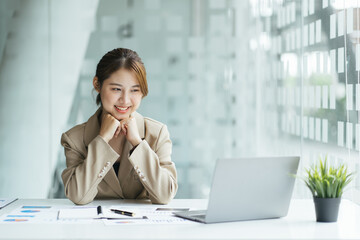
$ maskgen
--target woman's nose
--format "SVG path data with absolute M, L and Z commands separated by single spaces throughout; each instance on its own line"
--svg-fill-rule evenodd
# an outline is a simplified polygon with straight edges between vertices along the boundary
M 121 97 L 120 95 L 120 100 L 124 103 L 128 103 L 130 101 L 129 94 L 126 92 L 122 92 Z

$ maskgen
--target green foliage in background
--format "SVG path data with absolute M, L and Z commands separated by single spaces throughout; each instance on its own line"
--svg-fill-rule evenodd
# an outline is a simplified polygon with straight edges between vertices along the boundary
M 353 180 L 354 173 L 348 173 L 347 165 L 343 164 L 337 167 L 332 166 L 328 166 L 327 157 L 325 157 L 325 162 L 319 157 L 319 163 L 310 168 L 306 169 L 307 175 L 302 178 L 308 187 L 311 191 L 313 196 L 319 198 L 337 198 L 342 196 L 344 188 Z

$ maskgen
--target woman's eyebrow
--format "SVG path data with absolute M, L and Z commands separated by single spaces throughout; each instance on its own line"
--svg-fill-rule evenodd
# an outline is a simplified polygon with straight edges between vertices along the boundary
M 118 83 L 109 83 L 109 85 L 113 85 L 123 87 L 123 85 Z M 133 85 L 132 88 L 140 87 L 140 86 L 138 83 L 137 85 Z
M 123 85 L 116 83 L 109 83 L 109 85 L 113 85 L 120 86 L 122 87 Z

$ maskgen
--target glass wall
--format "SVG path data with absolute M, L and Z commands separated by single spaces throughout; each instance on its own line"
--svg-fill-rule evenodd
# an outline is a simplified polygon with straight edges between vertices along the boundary
M 149 95 L 144 99 L 138 112 L 168 125 L 173 143 L 173 160 L 177 166 L 179 186 L 177 198 L 207 198 L 209 191 L 216 158 L 227 157 L 283 155 L 301 155 L 301 168 L 312 163 L 320 156 L 327 156 L 332 163 L 346 162 L 352 170 L 359 170 L 360 127 L 358 117 L 360 107 L 359 68 L 360 45 L 358 34 L 359 10 L 357 1 L 308 0 L 282 1 L 251 0 L 247 1 L 227 0 L 141 0 L 59 1 L 45 0 L 11 1 L 0 0 L 0 89 L 1 93 L 0 160 L 0 196 L 29 197 L 64 197 L 60 175 L 65 166 L 65 159 L 60 142 L 61 133 L 86 120 L 97 110 L 92 82 L 97 62 L 108 51 L 118 47 L 130 48 L 137 51 L 144 61 L 148 73 Z M 358 177 L 346 196 L 359 202 Z M 298 181 L 294 197 L 310 197 L 310 192 Z
M 60 139 L 62 131 L 67 127 L 66 123 L 68 119 L 80 73 L 85 51 L 90 34 L 95 27 L 95 15 L 98 1 L 73 1 L 69 0 L 61 1 L 35 0 L 24 1 L 0 0 L 0 109 L 1 113 L 0 138 L 0 197 L 9 197 L 43 198 L 48 196 L 59 155 L 64 153 L 60 148 Z
M 264 75 L 261 79 L 261 85 L 266 86 L 264 93 L 266 104 L 260 110 L 270 122 L 275 119 L 276 125 L 263 124 L 263 128 L 273 130 L 276 135 L 267 135 L 263 138 L 273 138 L 278 139 L 281 147 L 287 148 L 291 145 L 297 146 L 300 141 L 300 151 L 302 158 L 302 166 L 311 164 L 319 158 L 327 156 L 331 163 L 341 163 L 346 162 L 353 171 L 359 171 L 360 126 L 358 116 L 360 108 L 359 67 L 359 3 L 355 1 L 305 0 L 301 1 L 251 1 L 252 16 L 261 26 L 253 36 L 252 55 L 260 56 L 266 63 L 260 63 Z M 346 196 L 359 202 L 359 177 L 353 182 Z M 308 191 L 300 191 L 302 196 L 311 196 Z M 270 101 L 267 96 L 274 96 Z

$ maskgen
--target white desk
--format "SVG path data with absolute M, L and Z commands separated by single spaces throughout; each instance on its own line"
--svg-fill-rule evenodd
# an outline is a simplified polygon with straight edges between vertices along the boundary
M 339 218 L 337 223 L 316 223 L 314 209 L 312 200 L 292 200 L 288 216 L 284 218 L 267 220 L 263 220 L 236 222 L 215 224 L 203 224 L 199 223 L 188 225 L 129 225 L 107 226 L 100 221 L 90 224 L 34 224 L 24 223 L 0 224 L 0 239 L 360 239 L 360 206 L 357 205 L 347 200 L 342 200 L 340 209 Z M 72 205 L 71 201 L 64 199 L 44 199 L 40 200 L 20 199 L 0 211 L 0 215 L 8 213 L 14 209 L 24 205 Z M 206 208 L 207 200 L 185 199 L 175 199 L 167 206 L 176 207 Z M 114 200 L 105 200 L 103 201 L 95 201 L 90 205 L 121 205 L 119 204 L 132 205 L 135 203 L 139 206 L 144 204 L 147 205 L 150 203 L 143 202 Z

